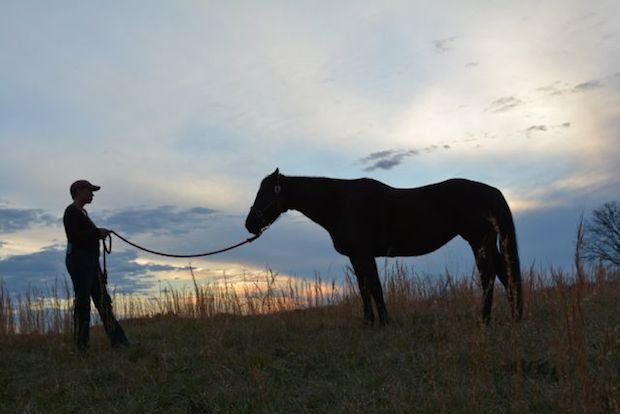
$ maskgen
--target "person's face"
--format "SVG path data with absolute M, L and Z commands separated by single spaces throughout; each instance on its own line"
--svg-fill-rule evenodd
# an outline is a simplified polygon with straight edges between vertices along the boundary
M 84 204 L 88 204 L 92 202 L 94 196 L 93 191 L 89 188 L 84 188 L 79 191 L 77 197 L 75 198 L 79 201 L 83 202 Z

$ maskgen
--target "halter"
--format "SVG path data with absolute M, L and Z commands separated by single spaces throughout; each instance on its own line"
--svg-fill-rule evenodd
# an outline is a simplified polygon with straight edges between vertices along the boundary
M 265 212 L 269 209 L 275 204 L 280 215 L 284 211 L 282 207 L 281 196 L 281 192 L 282 188 L 280 183 L 280 179 L 281 175 L 279 173 L 277 176 L 277 182 L 273 190 L 275 196 L 264 208 L 260 209 L 257 208 L 253 205 L 250 209 L 256 216 L 262 224 L 261 234 L 274 222 L 270 223 L 265 219 Z

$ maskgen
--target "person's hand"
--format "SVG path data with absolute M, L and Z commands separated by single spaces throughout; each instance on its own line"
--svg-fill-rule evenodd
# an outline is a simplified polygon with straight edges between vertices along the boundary
M 100 237 L 101 239 L 105 239 L 110 233 L 111 231 L 107 229 L 103 228 L 99 228 L 98 230 L 100 231 Z
M 102 272 L 100 269 L 99 274 L 99 275 L 101 282 L 103 285 L 107 285 L 107 272 Z

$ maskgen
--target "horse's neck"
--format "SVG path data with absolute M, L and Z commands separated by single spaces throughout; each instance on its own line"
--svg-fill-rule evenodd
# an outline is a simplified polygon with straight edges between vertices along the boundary
M 283 191 L 286 195 L 286 208 L 296 210 L 300 212 L 310 219 L 326 228 L 330 227 L 333 220 L 334 185 L 330 185 L 330 181 L 324 178 L 302 177 L 286 177 L 284 182 L 282 183 Z

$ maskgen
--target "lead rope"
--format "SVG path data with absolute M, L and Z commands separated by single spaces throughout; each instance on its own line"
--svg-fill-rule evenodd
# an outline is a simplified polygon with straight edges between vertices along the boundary
M 102 274 L 106 285 L 107 283 L 107 262 L 106 258 L 112 251 L 112 239 L 111 235 L 113 234 L 128 244 L 140 250 L 153 254 L 161 256 L 179 258 L 186 258 L 203 257 L 222 253 L 237 248 L 245 244 L 250 243 L 258 238 L 263 233 L 260 233 L 241 242 L 231 246 L 221 249 L 204 253 L 185 255 L 187 254 L 173 254 L 161 252 L 149 249 L 139 245 L 131 241 L 112 230 L 103 238 L 103 270 Z

